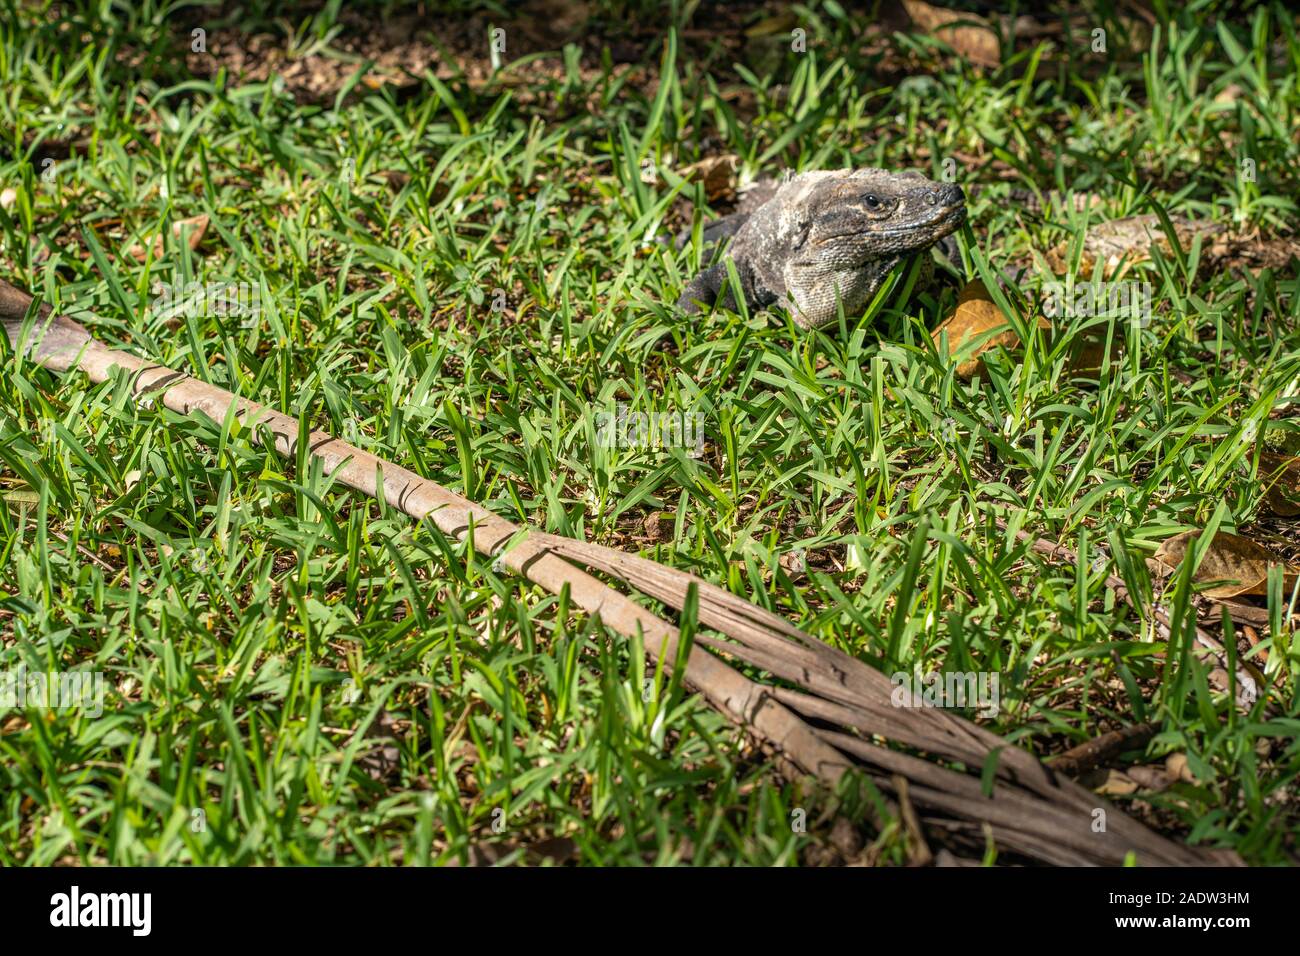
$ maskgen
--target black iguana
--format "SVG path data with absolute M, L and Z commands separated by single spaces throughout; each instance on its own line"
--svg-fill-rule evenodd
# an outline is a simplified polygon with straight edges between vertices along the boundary
M 965 195 L 959 186 L 931 181 L 918 173 L 867 169 L 808 172 L 754 188 L 736 213 L 709 224 L 703 232 L 706 244 L 733 237 L 726 256 L 734 262 L 747 305 L 756 309 L 775 304 L 786 307 L 800 327 L 817 328 L 837 318 L 837 295 L 848 315 L 868 304 L 892 269 L 909 253 L 923 250 L 954 232 L 966 219 Z M 727 281 L 725 258 L 703 270 L 686 287 L 677 305 L 689 313 L 698 311 L 697 303 L 712 305 Z M 730 289 L 721 304 L 735 307 Z

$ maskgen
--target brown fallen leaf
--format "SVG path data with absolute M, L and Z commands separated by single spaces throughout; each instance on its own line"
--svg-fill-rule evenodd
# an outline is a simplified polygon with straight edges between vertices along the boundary
M 931 332 L 936 346 L 940 345 L 942 334 L 947 333 L 949 344 L 949 355 L 966 354 L 956 367 L 956 375 L 963 380 L 968 380 L 983 370 L 983 362 L 979 357 L 982 353 L 999 346 L 1010 349 L 1020 345 L 1019 339 L 1006 316 L 992 300 L 983 282 L 977 279 L 970 282 L 961 290 L 955 310 Z M 1050 323 L 1039 317 L 1039 328 L 1050 329 Z M 973 353 L 964 348 L 967 342 L 972 342 Z
M 188 235 L 188 245 L 191 250 L 196 250 L 204 235 L 209 224 L 209 215 L 204 214 L 177 221 L 172 224 L 171 229 L 173 237 L 180 238 L 184 234 Z M 134 244 L 128 251 L 128 255 L 138 261 L 143 262 L 149 257 L 147 249 L 151 247 L 153 259 L 161 258 L 164 253 L 164 236 L 159 234 L 141 243 Z
M 721 199 L 732 199 L 736 192 L 736 173 L 740 164 L 740 158 L 732 153 L 706 158 L 676 170 L 677 175 L 689 182 L 703 182 L 707 201 L 712 204 Z M 659 181 L 660 187 L 666 186 L 667 182 Z
M 1107 796 L 1125 796 L 1135 793 L 1140 787 L 1139 783 L 1122 771 L 1111 769 L 1104 769 L 1090 775 L 1086 775 L 1084 779 L 1087 785 L 1097 794 Z M 1101 778 L 1098 782 L 1097 777 Z
M 645 542 L 650 543 L 656 543 L 671 539 L 675 520 L 675 514 L 658 511 L 654 511 L 645 517 L 642 524 L 642 530 Z
M 578 857 L 579 851 L 576 842 L 567 837 L 551 837 L 526 845 L 512 841 L 484 842 L 471 845 L 468 849 L 468 866 L 473 867 L 488 867 L 495 866 L 510 855 L 522 849 L 525 853 L 516 861 L 520 864 L 538 866 L 548 862 L 559 866 Z M 459 859 L 451 859 L 447 865 L 457 867 L 461 866 Z
M 1229 598 L 1241 595 L 1261 595 L 1267 593 L 1267 580 L 1270 567 L 1284 564 L 1281 559 L 1262 546 L 1243 536 L 1219 531 L 1211 543 L 1193 577 L 1195 583 L 1220 582 L 1202 593 L 1212 598 Z M 1172 572 L 1177 570 L 1200 534 L 1201 530 L 1192 530 L 1175 536 L 1162 543 L 1155 553 L 1154 560 Z M 1287 568 L 1284 575 L 1285 587 L 1291 587 L 1296 577 L 1295 569 Z
M 1194 784 L 1198 782 L 1191 772 L 1185 753 L 1173 753 L 1168 756 L 1164 764 L 1136 765 L 1119 770 L 1112 768 L 1090 773 L 1090 779 L 1097 793 L 1117 796 L 1130 795 L 1138 792 L 1159 793 L 1179 782 Z
M 1245 270 L 1256 277 L 1265 268 L 1277 270 L 1290 268 L 1300 256 L 1300 241 L 1293 237 L 1278 237 L 1266 238 L 1254 232 L 1238 235 L 1225 251 L 1225 255 L 1219 258 L 1216 264 L 1228 270 Z
M 392 170 L 380 174 L 394 191 L 399 191 L 406 186 L 410 182 L 411 178 L 409 174 L 403 171 L 397 170 Z
M 1268 451 L 1261 451 L 1257 473 L 1265 491 L 1264 504 L 1272 513 L 1281 517 L 1295 517 L 1300 515 L 1300 457 L 1287 456 Z
M 1124 348 L 1124 341 L 1122 337 L 1117 336 L 1112 339 L 1108 352 L 1104 339 L 1094 334 L 1085 333 L 1077 339 L 1072 347 L 1067 365 L 1068 373 L 1073 376 L 1085 376 L 1094 377 L 1099 375 L 1104 365 L 1117 363 L 1122 359 Z
M 1133 265 L 1150 260 L 1152 247 L 1157 247 L 1167 256 L 1172 250 L 1159 218 L 1154 213 L 1094 224 L 1090 226 L 1084 241 L 1078 272 L 1091 275 L 1098 260 L 1102 263 L 1104 278 L 1120 277 Z M 1186 249 L 1197 234 L 1209 238 L 1222 235 L 1225 231 L 1223 224 L 1206 221 L 1195 221 L 1174 215 L 1171 220 L 1180 245 Z M 1047 263 L 1056 275 L 1070 272 L 1070 252 L 1072 241 L 1068 240 L 1059 244 L 1045 255 Z
M 356 766 L 372 779 L 377 781 L 394 780 L 400 777 L 401 753 L 399 746 L 399 733 L 395 720 L 387 710 L 382 710 L 367 730 L 365 737 L 374 741 L 373 745 L 356 761 Z
M 1168 755 L 1166 759 L 1165 770 L 1171 782 L 1181 781 L 1194 784 L 1198 782 L 1191 770 L 1186 753 L 1175 752 Z
M 1246 92 L 1242 87 L 1235 83 L 1230 83 L 1215 95 L 1213 102 L 1217 104 L 1223 104 L 1234 105 Z
M 1141 790 L 1151 792 L 1160 792 L 1168 788 L 1174 781 L 1163 766 L 1154 765 L 1150 766 L 1136 766 L 1128 768 L 1124 771 L 1125 776 L 1136 783 Z
M 997 67 L 1001 61 L 1000 41 L 998 35 L 988 21 L 975 14 L 953 11 L 934 6 L 921 0 L 903 0 L 903 7 L 912 24 L 948 44 L 959 56 L 975 65 L 983 67 Z
M 782 553 L 778 557 L 778 564 L 792 579 L 797 580 L 805 579 L 807 574 L 807 555 L 804 549 L 796 549 Z
M 408 88 L 415 86 L 418 81 L 408 73 L 395 70 L 374 70 L 364 75 L 360 83 L 370 90 L 380 90 L 385 87 Z

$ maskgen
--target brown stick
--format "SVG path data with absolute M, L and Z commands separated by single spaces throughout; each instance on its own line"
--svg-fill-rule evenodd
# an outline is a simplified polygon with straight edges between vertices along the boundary
M 1247 709 L 1257 700 L 1266 683 L 1262 675 L 1247 663 L 1239 661 L 1236 673 L 1236 704 Z M 1195 637 L 1197 644 L 1210 651 L 1220 666 L 1210 674 L 1210 680 L 1220 691 L 1227 692 L 1229 686 L 1227 670 L 1228 658 L 1224 646 L 1203 628 L 1196 624 Z M 1020 531 L 1016 533 L 1017 540 L 1029 542 L 1031 549 L 1046 556 L 1077 563 L 1078 554 L 1066 546 L 1050 539 L 1036 537 L 1028 532 Z M 1128 603 L 1141 613 L 1142 608 L 1139 602 L 1135 601 L 1124 581 L 1116 575 L 1107 575 L 1106 586 L 1114 591 L 1118 600 Z M 1158 605 L 1152 605 L 1148 610 L 1165 642 L 1172 639 L 1172 624 L 1166 612 Z M 1000 519 L 995 519 L 996 526 L 1005 531 L 1006 523 Z
M 1048 764 L 1055 770 L 1077 777 L 1126 749 L 1144 745 L 1159 731 L 1158 725 L 1151 723 L 1142 723 L 1121 728 L 1093 738 L 1049 759 Z

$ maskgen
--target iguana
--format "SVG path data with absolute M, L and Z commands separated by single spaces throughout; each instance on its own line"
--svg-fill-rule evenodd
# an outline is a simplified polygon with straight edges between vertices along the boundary
M 726 257 L 733 260 L 747 306 L 757 309 L 776 304 L 788 309 L 798 326 L 815 329 L 837 318 L 837 293 L 847 315 L 860 310 L 870 301 L 892 269 L 909 253 L 923 250 L 954 232 L 966 219 L 965 195 L 959 186 L 931 181 L 915 171 L 897 173 L 875 168 L 853 170 L 808 172 L 756 187 L 746 196 L 737 212 L 709 224 L 703 232 L 706 244 L 732 237 L 725 257 L 705 269 L 686 286 L 677 306 L 691 314 L 699 310 L 697 303 L 714 304 L 727 281 Z M 728 289 L 722 305 L 735 307 L 732 289 Z

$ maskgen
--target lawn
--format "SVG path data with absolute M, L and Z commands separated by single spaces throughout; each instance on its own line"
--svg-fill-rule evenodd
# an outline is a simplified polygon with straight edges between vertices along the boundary
M 935 32 L 927 5 L 647 2 L 398 4 L 123 5 L 0 1 L 0 276 L 84 323 L 98 339 L 275 409 L 454 490 L 512 522 L 637 553 L 728 589 L 886 674 L 977 674 L 996 678 L 997 706 L 954 711 L 1048 761 L 1169 840 L 1262 865 L 1294 863 L 1300 853 L 1300 647 L 1300 459 L 1300 240 L 1300 20 L 1280 4 L 1060 4 L 1021 20 L 966 3 L 981 25 Z M 0 702 L 0 864 L 358 864 L 798 865 L 1026 862 L 984 830 L 950 827 L 856 775 L 835 791 L 816 785 L 622 635 L 432 525 L 339 486 L 304 454 L 285 460 L 228 423 L 134 399 L 125 375 L 102 383 L 37 367 L 0 337 L 0 673 L 102 674 L 102 706 L 61 708 Z M 681 312 L 674 303 L 707 256 L 697 233 L 755 180 L 794 171 L 868 166 L 915 170 L 966 189 L 970 219 L 952 247 L 905 260 L 870 305 L 810 332 L 782 308 Z M 983 353 L 973 375 L 938 328 L 977 278 L 1017 337 Z M 1149 286 L 1144 314 L 1125 318 L 1043 305 L 1065 277 Z M 1084 238 L 1105 224 L 1153 214 L 1168 242 L 1095 259 Z M 600 433 L 617 418 L 683 424 L 681 441 L 609 442 Z M 1075 767 L 1079 746 L 1126 729 L 1125 741 Z M 1183 563 L 1165 557 L 1185 531 L 1203 532 Z M 783 682 L 752 662 L 739 667 L 765 686 Z M 664 238 L 695 227 L 682 250 Z

